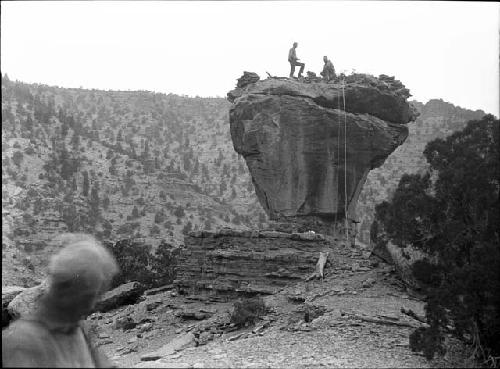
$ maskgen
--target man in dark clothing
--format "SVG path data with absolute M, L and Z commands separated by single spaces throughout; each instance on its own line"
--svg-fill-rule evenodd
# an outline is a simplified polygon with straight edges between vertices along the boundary
M 329 81 L 335 78 L 335 70 L 333 65 L 331 61 L 329 60 L 328 60 L 327 56 L 324 56 L 323 61 L 324 59 L 324 67 L 322 72 L 320 73 L 326 81 Z
M 289 50 L 288 59 L 289 62 L 291 66 L 290 77 L 292 79 L 295 71 L 295 66 L 299 66 L 301 67 L 298 74 L 299 79 L 301 77 L 304 70 L 305 64 L 297 61 L 299 60 L 299 59 L 296 54 L 296 50 L 295 49 L 297 48 L 298 44 L 297 42 L 294 42 L 293 47 Z

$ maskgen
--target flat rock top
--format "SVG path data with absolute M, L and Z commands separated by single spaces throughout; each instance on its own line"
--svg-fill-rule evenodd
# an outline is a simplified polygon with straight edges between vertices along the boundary
M 238 87 L 227 94 L 229 101 L 237 104 L 239 98 L 251 95 L 288 96 L 301 97 L 311 99 L 322 107 L 343 109 L 345 96 L 345 110 L 354 113 L 367 113 L 393 123 L 405 124 L 415 120 L 418 115 L 417 109 L 406 100 L 411 96 L 409 90 L 398 80 L 393 77 L 382 75 L 377 77 L 366 74 L 355 74 L 347 76 L 345 79 L 326 82 L 320 79 L 311 79 L 305 78 L 298 80 L 293 78 L 275 77 L 249 82 Z

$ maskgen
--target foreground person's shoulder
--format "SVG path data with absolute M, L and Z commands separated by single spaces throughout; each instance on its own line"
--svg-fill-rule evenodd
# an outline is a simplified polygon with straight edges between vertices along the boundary
M 35 367 L 42 366 L 48 359 L 45 347 L 50 338 L 47 329 L 41 325 L 34 322 L 22 320 L 17 320 L 9 325 L 6 329 L 2 331 L 2 363 L 4 367 Z
M 26 340 L 30 341 L 36 339 L 45 339 L 49 334 L 48 329 L 42 324 L 36 321 L 22 319 L 18 319 L 10 324 L 7 328 L 2 331 L 2 341 L 6 340 L 14 342 L 18 340 Z

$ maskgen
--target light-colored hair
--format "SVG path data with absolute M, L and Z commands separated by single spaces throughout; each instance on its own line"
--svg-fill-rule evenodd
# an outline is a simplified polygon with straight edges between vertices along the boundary
M 55 255 L 50 260 L 48 271 L 51 288 L 57 290 L 61 293 L 74 293 L 80 291 L 95 291 L 104 292 L 103 290 L 108 288 L 113 277 L 119 270 L 118 266 L 112 254 L 98 241 L 93 236 L 86 234 L 64 234 L 57 237 L 54 241 L 62 246 L 62 249 Z

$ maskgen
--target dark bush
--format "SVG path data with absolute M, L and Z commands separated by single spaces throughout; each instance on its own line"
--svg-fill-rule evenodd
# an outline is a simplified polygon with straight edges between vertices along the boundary
M 175 210 L 173 214 L 177 217 L 180 218 L 185 216 L 184 208 L 183 207 L 179 205 Z
M 148 288 L 152 288 L 171 283 L 175 277 L 175 270 L 177 255 L 177 249 L 164 242 L 160 244 L 153 254 L 150 246 L 139 243 L 132 239 L 125 239 L 119 241 L 114 244 L 108 244 L 108 246 L 115 257 L 120 268 L 120 273 L 113 279 L 113 287 L 133 281 L 138 281 Z
M 179 249 L 174 247 L 166 242 L 162 242 L 155 251 L 153 261 L 153 270 L 155 274 L 154 279 L 154 283 L 153 287 L 156 287 L 172 283 L 175 278 L 175 268 L 177 264 L 177 258 Z
M 430 327 L 417 330 L 411 335 L 411 349 L 423 352 L 428 359 L 444 351 L 442 344 L 443 331 L 449 331 L 458 338 L 472 344 L 478 360 L 497 366 L 500 355 L 500 272 L 499 198 L 500 168 L 499 152 L 500 140 L 500 121 L 491 115 L 487 115 L 478 121 L 470 121 L 464 130 L 456 132 L 445 139 L 437 139 L 427 144 L 424 154 L 430 166 L 429 174 L 403 175 L 391 201 L 376 206 L 376 217 L 390 241 L 399 246 L 411 245 L 429 255 L 429 259 L 415 263 L 412 269 L 415 279 L 420 281 L 427 296 L 426 315 Z
M 230 321 L 239 327 L 246 326 L 250 324 L 254 324 L 261 316 L 265 315 L 267 309 L 265 305 L 264 300 L 259 296 L 255 297 L 249 298 L 241 298 L 236 301 L 233 306 L 233 311 L 231 315 Z
M 160 229 L 156 224 L 154 225 L 150 228 L 150 235 L 152 236 L 159 235 L 160 233 Z
M 154 222 L 157 224 L 163 223 L 166 218 L 164 213 L 163 210 L 159 210 L 161 211 L 156 212 L 154 219 Z
M 433 264 L 427 259 L 423 259 L 415 262 L 412 266 L 412 273 L 416 280 L 423 284 L 427 287 L 438 287 L 441 281 L 442 277 L 442 269 L 437 265 Z
M 125 239 L 117 242 L 111 246 L 111 250 L 115 257 L 120 268 L 120 272 L 113 280 L 113 288 L 121 284 L 133 281 L 137 281 L 147 286 L 152 284 L 153 278 L 150 266 L 152 262 L 151 247 L 138 243 L 131 239 Z
M 439 352 L 440 354 L 444 354 L 443 340 L 437 329 L 434 327 L 429 329 L 423 328 L 419 328 L 410 334 L 409 341 L 411 350 L 414 352 L 423 352 L 424 356 L 429 360 L 433 359 L 435 352 Z
M 35 154 L 35 149 L 34 151 L 33 147 L 30 146 L 28 147 L 23 151 L 28 155 L 32 155 Z
M 23 153 L 20 151 L 15 151 L 13 154 L 12 158 L 12 162 L 17 166 L 20 167 L 24 157 Z M 15 145 L 14 146 L 15 148 Z
M 193 227 L 191 222 L 190 221 L 183 227 L 182 232 L 185 236 L 186 235 L 190 232 L 192 231 Z

